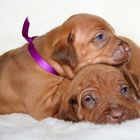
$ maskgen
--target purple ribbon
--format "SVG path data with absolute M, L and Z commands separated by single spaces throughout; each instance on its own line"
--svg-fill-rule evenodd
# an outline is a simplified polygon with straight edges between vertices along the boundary
M 56 75 L 58 75 L 57 72 L 52 68 L 54 67 L 51 67 L 48 63 L 37 51 L 34 46 L 33 42 L 32 42 L 35 37 L 29 37 L 28 34 L 30 24 L 28 20 L 28 17 L 27 17 L 24 22 L 22 30 L 22 34 L 25 39 L 26 39 L 29 44 L 28 45 L 28 50 L 33 59 L 35 60 L 38 65 L 46 71 Z

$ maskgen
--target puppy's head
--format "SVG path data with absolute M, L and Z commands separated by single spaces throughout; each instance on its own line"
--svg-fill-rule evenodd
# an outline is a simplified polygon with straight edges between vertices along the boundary
M 69 66 L 69 67 L 77 72 L 78 71 L 83 67 L 89 64 L 93 64 L 102 63 L 113 65 L 118 65 L 127 62 L 129 58 L 130 54 L 130 46 L 123 40 L 116 36 L 113 28 L 103 19 L 97 16 L 92 15 L 88 14 L 78 14 L 71 17 L 66 21 L 59 27 L 58 36 L 56 43 L 54 46 L 54 50 L 52 53 L 52 58 L 60 64 L 62 65 Z
M 140 106 L 133 90 L 129 84 L 125 79 L 124 75 L 116 68 L 110 66 L 98 64 L 99 65 L 94 65 L 88 66 L 82 69 L 75 77 L 72 82 L 70 86 L 69 92 L 66 97 L 66 99 L 62 105 L 59 114 L 59 118 L 67 120 L 78 121 L 85 120 L 83 121 L 88 121 L 96 123 L 105 123 L 103 124 L 110 123 L 120 123 L 127 120 L 134 119 L 139 117 L 139 112 Z

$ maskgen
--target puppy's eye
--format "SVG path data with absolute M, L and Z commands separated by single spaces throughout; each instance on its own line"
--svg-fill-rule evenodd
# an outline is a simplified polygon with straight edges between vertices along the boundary
M 105 41 L 107 38 L 104 32 L 100 32 L 96 34 L 95 39 L 97 41 Z
M 128 85 L 122 85 L 121 88 L 121 94 L 123 95 L 127 95 L 129 91 L 129 89 Z
M 83 104 L 87 107 L 89 108 L 93 108 L 93 107 L 95 103 L 95 99 L 90 95 L 86 95 L 83 100 Z
M 94 100 L 90 95 L 89 97 L 89 95 L 85 97 L 84 101 L 88 103 L 89 104 L 95 101 Z

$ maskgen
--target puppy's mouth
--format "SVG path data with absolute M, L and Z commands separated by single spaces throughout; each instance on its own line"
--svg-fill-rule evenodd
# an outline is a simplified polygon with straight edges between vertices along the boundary
M 129 59 L 126 59 L 126 60 L 118 62 L 117 62 L 114 64 L 111 65 L 114 66 L 118 68 L 119 68 L 123 66 L 124 66 L 125 63 L 126 65 L 129 61 Z

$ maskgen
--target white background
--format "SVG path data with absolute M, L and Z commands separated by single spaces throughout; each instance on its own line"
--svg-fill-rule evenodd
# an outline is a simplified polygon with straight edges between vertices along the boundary
M 21 34 L 22 26 L 24 19 L 28 16 L 31 24 L 30 29 L 30 35 L 32 36 L 37 35 L 41 35 L 45 33 L 64 22 L 68 17 L 74 14 L 79 13 L 87 13 L 99 15 L 105 19 L 114 27 L 118 34 L 126 36 L 132 39 L 138 44 L 140 44 L 140 0 L 0 0 L 0 53 L 2 53 L 13 48 L 21 47 L 25 42 Z

